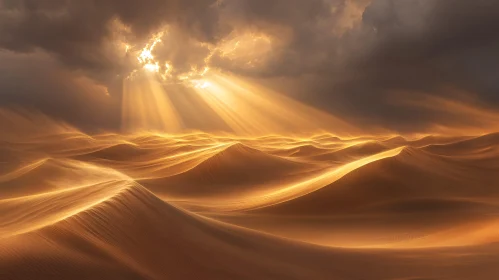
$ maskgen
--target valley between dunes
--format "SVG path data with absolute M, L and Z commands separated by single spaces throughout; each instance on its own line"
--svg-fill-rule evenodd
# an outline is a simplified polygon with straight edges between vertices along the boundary
M 341 139 L 327 133 L 304 138 L 273 135 L 262 137 L 239 137 L 197 133 L 178 135 L 141 134 L 133 135 L 102 134 L 93 136 L 70 130 L 42 133 L 35 136 L 0 139 L 0 279 L 384 279 L 401 280 L 444 279 L 499 279 L 499 134 L 465 137 L 429 136 L 417 139 L 398 137 L 369 137 Z

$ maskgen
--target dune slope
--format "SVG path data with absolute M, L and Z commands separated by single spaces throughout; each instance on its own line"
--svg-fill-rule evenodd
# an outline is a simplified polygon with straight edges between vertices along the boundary
M 476 263 L 466 263 L 466 257 L 453 257 L 460 264 L 452 270 L 436 266 L 420 256 L 421 252 L 410 255 L 405 251 L 393 252 L 374 251 L 367 253 L 357 251 L 322 248 L 280 239 L 224 224 L 190 214 L 165 203 L 140 186 L 133 186 L 124 189 L 103 201 L 71 216 L 35 231 L 8 237 L 0 242 L 1 272 L 5 279 L 87 279 L 91 278 L 122 279 L 249 279 L 329 279 L 352 279 L 364 277 L 371 279 L 396 279 L 400 277 L 427 277 L 431 275 L 450 277 L 470 275 L 466 271 L 475 267 Z M 443 259 L 445 254 L 452 253 L 438 250 L 432 253 L 434 259 Z M 415 261 L 410 265 L 404 264 L 403 259 L 409 257 Z M 358 263 L 370 263 L 360 270 L 355 269 Z M 419 271 L 424 266 L 433 268 L 430 273 Z M 488 262 L 481 262 L 478 267 L 483 267 Z
M 44 134 L 42 130 L 34 137 L 8 138 L 0 142 L 0 279 L 392 279 L 496 279 L 499 271 L 495 261 L 499 256 L 499 236 L 496 229 L 499 225 L 499 139 L 496 134 L 473 137 L 427 137 L 412 141 L 402 137 L 367 137 L 345 140 L 325 133 L 308 139 L 282 136 L 248 137 L 217 136 L 204 133 L 178 135 L 129 135 L 107 134 L 91 136 L 57 126 L 59 130 Z

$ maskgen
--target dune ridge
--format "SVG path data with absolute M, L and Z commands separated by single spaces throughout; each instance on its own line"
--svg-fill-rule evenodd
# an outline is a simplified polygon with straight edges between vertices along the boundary
M 0 279 L 186 279 L 492 279 L 499 271 L 492 260 L 499 256 L 499 235 L 496 230 L 499 222 L 499 134 L 466 137 L 428 136 L 414 140 L 402 137 L 372 137 L 341 139 L 329 134 L 300 138 L 287 136 L 239 137 L 201 133 L 178 135 L 143 134 L 137 135 L 104 134 L 90 136 L 57 124 L 51 132 L 30 137 L 1 139 L 0 148 L 3 152 L 0 170 Z

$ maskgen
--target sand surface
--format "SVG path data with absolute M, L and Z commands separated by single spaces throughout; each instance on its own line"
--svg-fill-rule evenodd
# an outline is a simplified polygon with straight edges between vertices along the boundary
M 403 137 L 342 139 L 326 134 L 303 137 L 274 136 L 258 137 L 236 137 L 197 133 L 181 135 L 119 135 L 115 134 L 89 135 L 59 127 L 29 135 L 18 134 L 10 137 L 0 137 L 0 279 L 381 279 L 404 280 L 443 279 L 499 279 L 499 134 L 468 137 L 431 136 L 409 140 Z

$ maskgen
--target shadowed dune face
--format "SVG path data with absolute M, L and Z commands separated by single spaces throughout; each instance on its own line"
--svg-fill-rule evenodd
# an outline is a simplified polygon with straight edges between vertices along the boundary
M 448 137 L 430 136 L 410 141 L 401 137 L 383 138 L 342 139 L 329 135 L 320 135 L 307 138 L 277 136 L 257 137 L 235 137 L 197 133 L 182 135 L 87 135 L 77 132 L 55 132 L 19 139 L 0 139 L 0 278 L 13 279 L 39 278 L 52 279 L 228 279 L 332 279 L 392 279 L 487 279 L 499 273 L 492 260 L 499 256 L 499 232 L 499 139 L 497 134 L 474 137 Z M 363 270 L 353 269 L 363 263 Z

